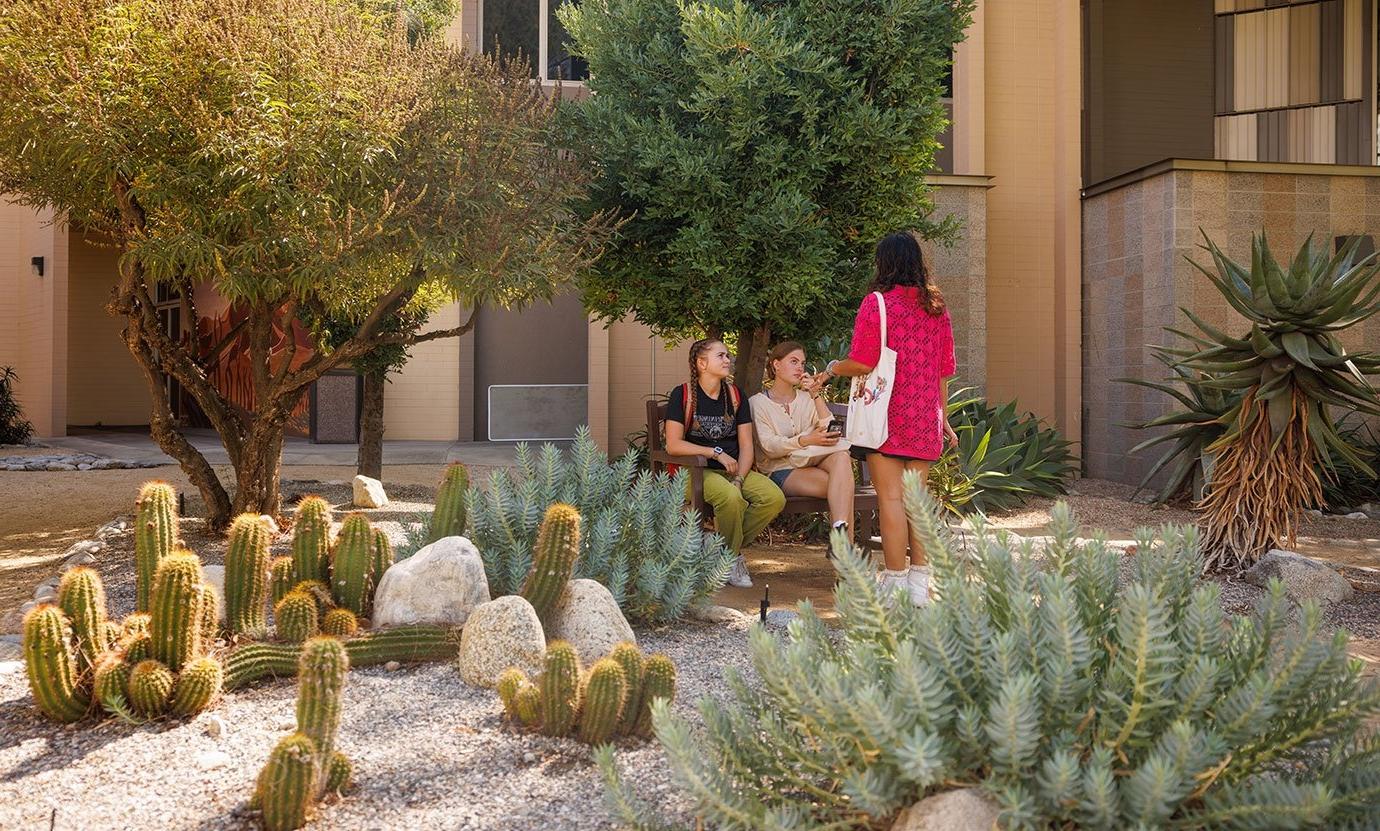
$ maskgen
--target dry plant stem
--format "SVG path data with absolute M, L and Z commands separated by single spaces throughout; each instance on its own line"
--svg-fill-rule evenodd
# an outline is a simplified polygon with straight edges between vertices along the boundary
M 1241 433 L 1239 440 L 1224 446 L 1214 468 L 1211 487 L 1199 506 L 1202 511 L 1204 568 L 1208 572 L 1238 572 L 1280 543 L 1293 547 L 1301 514 L 1306 506 L 1322 504 L 1322 483 L 1313 465 L 1314 451 L 1308 435 L 1308 410 L 1306 397 L 1294 392 L 1292 396 L 1292 414 L 1284 429 L 1284 439 L 1275 447 L 1265 402 L 1249 401 L 1241 408 L 1242 419 L 1254 409 L 1255 422 Z

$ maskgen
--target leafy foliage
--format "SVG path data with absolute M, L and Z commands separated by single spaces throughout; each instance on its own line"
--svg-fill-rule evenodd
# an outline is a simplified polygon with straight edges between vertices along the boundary
M 14 385 L 17 379 L 17 374 L 11 366 L 0 367 L 0 444 L 21 444 L 27 442 L 34 432 L 31 423 L 24 418 L 19 404 L 14 395 Z
M 1334 510 L 1357 507 L 1368 502 L 1380 502 L 1380 477 L 1369 475 L 1343 458 L 1338 458 L 1334 464 L 1334 475 L 1330 477 L 1324 476 L 1322 483 L 1324 500 L 1328 506 Z M 1380 470 L 1380 439 L 1375 429 L 1352 415 L 1348 415 L 1338 421 L 1338 435 L 1348 444 L 1357 449 L 1358 454 L 1371 470 Z
M 737 334 L 744 389 L 753 393 L 770 342 L 785 337 L 808 340 L 820 333 L 838 331 L 849 322 L 868 277 L 873 246 L 886 232 L 918 227 L 932 238 L 949 239 L 957 228 L 951 219 L 931 223 L 926 174 L 933 171 L 937 139 L 946 121 L 941 96 L 953 44 L 961 40 L 973 7 L 971 0 L 781 0 L 589 0 L 563 4 L 559 17 L 590 69 L 591 98 L 567 108 L 572 145 L 599 168 L 587 209 L 616 211 L 631 218 L 595 272 L 581 282 L 586 306 L 610 321 L 630 315 L 673 341 L 716 331 Z
M 1178 332 L 1191 342 L 1190 347 L 1169 351 L 1185 369 L 1214 376 L 1202 385 L 1240 394 L 1220 419 L 1226 430 L 1207 449 L 1219 453 L 1203 504 L 1205 564 L 1211 569 L 1231 570 L 1243 568 L 1277 544 L 1292 545 L 1302 509 L 1322 502 L 1322 477 L 1333 476 L 1339 459 L 1365 474 L 1376 475 L 1357 449 L 1339 434 L 1328 408 L 1380 416 L 1380 398 L 1364 376 L 1380 374 L 1380 354 L 1347 351 L 1335 334 L 1380 312 L 1380 267 L 1373 255 L 1357 262 L 1358 236 L 1332 255 L 1308 238 L 1287 268 L 1276 262 L 1263 233 L 1253 237 L 1250 267 L 1233 262 L 1209 239 L 1202 248 L 1211 254 L 1216 271 L 1194 264 L 1251 327 L 1241 338 L 1228 335 L 1183 309 L 1202 335 Z
M 756 680 L 728 673 L 728 698 L 701 701 L 702 734 L 664 705 L 654 709 L 654 723 L 678 782 L 708 826 L 724 828 L 877 828 L 902 807 L 939 790 L 978 784 L 1000 805 L 1005 826 L 1028 828 L 1186 828 L 1365 827 L 1380 809 L 1380 742 L 1366 721 L 1380 714 L 1380 688 L 1347 653 L 1346 633 L 1326 633 L 1317 603 L 1305 602 L 1294 624 L 1282 584 L 1274 582 L 1252 617 L 1226 618 L 1217 584 L 1200 582 L 1196 532 L 1190 526 L 1138 531 L 1138 551 L 1125 584 L 1118 586 L 1119 554 L 1100 539 L 1079 542 L 1074 517 L 1062 503 L 1054 512 L 1053 535 L 1040 570 L 1032 545 L 989 534 L 978 521 L 975 551 L 961 550 L 913 475 L 906 484 L 907 511 L 932 559 L 936 601 L 918 609 L 898 595 L 882 596 L 863 555 L 836 536 L 834 561 L 843 581 L 835 591 L 842 631 L 832 634 L 806 602 L 783 640 L 756 626 L 749 637 Z M 653 823 L 619 779 L 608 753 L 601 758 L 605 776 L 614 781 L 612 805 L 630 822 Z
M 959 438 L 958 448 L 946 451 L 957 459 L 953 487 L 941 483 L 945 492 L 972 493 L 966 505 L 979 511 L 1004 510 L 1018 506 L 1031 497 L 1053 497 L 1066 492 L 1066 481 L 1078 471 L 1071 451 L 1071 442 L 1062 438 L 1054 427 L 1047 427 L 1032 413 L 1017 414 L 1017 405 L 1014 401 L 995 407 L 972 395 L 970 387 L 951 391 L 947 407 L 950 422 Z M 936 466 L 944 476 L 949 469 L 946 463 Z

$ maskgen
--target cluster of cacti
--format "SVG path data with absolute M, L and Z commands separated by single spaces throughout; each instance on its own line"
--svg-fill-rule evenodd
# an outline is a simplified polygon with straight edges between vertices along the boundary
M 519 593 L 532 604 L 545 630 L 549 627 L 558 603 L 572 576 L 580 553 L 580 515 L 577 509 L 568 504 L 556 503 L 547 508 L 541 524 L 532 556 L 532 566 Z
M 298 663 L 299 690 L 296 711 L 296 732 L 282 739 L 272 752 L 257 781 L 254 802 L 261 810 L 265 828 L 269 831 L 287 831 L 304 826 L 310 807 L 329 790 L 341 790 L 348 785 L 352 769 L 348 759 L 334 749 L 340 721 L 343 690 L 350 663 L 345 645 L 338 638 L 316 637 L 302 647 Z
M 60 583 L 56 605 L 42 605 L 29 612 L 24 621 L 24 651 L 31 690 L 40 709 L 50 717 L 65 723 L 82 719 L 96 703 L 109 712 L 130 717 L 129 708 L 147 719 L 169 712 L 183 717 L 203 710 L 221 690 L 223 672 L 219 661 L 204 654 L 215 638 L 216 592 L 203 582 L 199 559 L 191 553 L 177 550 L 159 560 L 149 595 L 150 613 L 133 612 L 119 627 L 107 621 L 105 593 L 98 573 L 87 567 L 69 569 Z
M 464 536 L 466 532 L 467 514 L 466 502 L 470 485 L 470 479 L 467 468 L 463 464 L 455 463 L 448 466 L 444 473 L 436 494 L 435 510 L 432 516 L 426 542 L 430 543 L 446 537 L 457 536 Z
M 458 631 L 445 627 L 419 625 L 366 632 L 343 641 L 351 663 L 355 667 L 378 665 L 391 661 L 408 662 L 441 661 L 455 658 L 459 648 Z M 241 688 L 265 678 L 295 676 L 302 647 L 298 644 L 259 642 L 249 642 L 234 647 L 223 658 L 225 669 L 225 689 L 230 690 Z
M 587 672 L 582 671 L 576 650 L 566 641 L 554 641 L 548 647 L 542 674 L 532 682 L 521 669 L 510 668 L 500 676 L 497 689 L 507 715 L 513 722 L 551 736 L 575 735 L 590 745 L 602 744 L 617 735 L 634 735 L 646 738 L 651 735 L 651 705 L 658 699 L 674 699 L 676 671 L 674 664 L 667 656 L 659 654 L 644 658 L 636 645 L 628 642 L 618 644 L 610 655 L 597 661 Z
M 151 481 L 142 486 L 136 503 L 135 530 L 136 592 L 136 611 L 147 611 L 156 567 L 163 558 L 171 554 L 178 542 L 178 519 L 176 507 L 176 494 L 172 486 L 165 482 Z

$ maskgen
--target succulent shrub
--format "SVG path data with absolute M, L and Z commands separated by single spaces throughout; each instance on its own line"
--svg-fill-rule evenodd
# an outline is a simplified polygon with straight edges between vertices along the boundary
M 1380 477 L 1372 475 L 1352 464 L 1345 458 L 1340 456 L 1333 460 L 1333 476 L 1322 476 L 1323 497 L 1327 507 L 1335 511 L 1349 510 L 1367 503 L 1380 503 Z M 1361 459 L 1371 471 L 1380 470 L 1380 437 L 1374 429 L 1350 414 L 1338 420 L 1337 431 L 1343 440 L 1356 449 Z
M 1078 470 L 1071 448 L 1072 444 L 1051 427 L 1045 427 L 1033 413 L 1018 414 L 1015 401 L 994 408 L 965 387 L 950 392 L 947 413 L 959 440 L 955 452 L 959 473 L 971 488 L 971 497 L 963 507 L 986 512 L 1017 507 L 1031 497 L 1051 498 L 1067 492 L 1067 482 Z
M 1055 829 L 1366 827 L 1380 809 L 1380 743 L 1373 724 L 1380 711 L 1380 688 L 1347 653 L 1347 634 L 1327 632 L 1317 603 L 1304 602 L 1295 622 L 1281 583 L 1274 582 L 1251 617 L 1226 616 L 1217 583 L 1201 582 L 1196 528 L 1182 527 L 1140 532 L 1128 579 L 1118 586 L 1120 555 L 1101 539 L 1081 540 L 1067 506 L 1055 506 L 1052 537 L 1038 568 L 1033 544 L 987 533 L 980 521 L 973 550 L 962 551 L 914 475 L 905 483 L 908 514 L 932 560 L 935 602 L 916 609 L 901 594 L 882 595 L 861 552 L 834 538 L 840 630 L 831 633 L 806 602 L 782 639 L 756 626 L 749 639 L 756 680 L 729 672 L 726 697 L 701 702 L 704 730 L 695 730 L 661 702 L 652 707 L 653 723 L 678 781 L 708 828 L 882 828 L 901 809 L 934 792 L 978 785 L 1000 806 L 1004 827 Z M 606 752 L 599 755 L 615 804 L 629 821 L 646 820 Z
M 583 427 L 566 459 L 555 445 L 548 444 L 535 454 L 525 444 L 518 445 L 516 471 L 495 471 L 484 490 L 471 488 L 467 501 L 473 540 L 480 551 L 493 596 L 517 593 L 530 572 L 540 524 L 547 509 L 557 502 L 574 506 L 581 515 L 580 553 L 573 577 L 594 579 L 607 587 L 627 616 L 649 622 L 665 622 L 682 616 L 692 604 L 717 590 L 725 582 L 733 558 L 717 535 L 703 531 L 697 514 L 684 512 L 686 473 L 675 477 L 638 471 L 634 455 L 628 454 L 612 464 Z
M 1373 255 L 1357 261 L 1358 236 L 1333 255 L 1309 238 L 1286 267 L 1275 260 L 1263 233 L 1253 237 L 1250 265 L 1236 264 L 1206 237 L 1203 248 L 1210 253 L 1216 270 L 1194 263 L 1251 328 L 1238 337 L 1222 332 L 1183 309 L 1202 336 L 1190 336 L 1192 347 L 1174 351 L 1181 367 L 1217 376 L 1204 384 L 1240 394 L 1220 420 L 1227 429 L 1206 449 L 1218 453 L 1202 507 L 1204 565 L 1210 570 L 1233 571 L 1245 568 L 1273 547 L 1293 544 L 1302 509 L 1323 503 L 1322 480 L 1332 474 L 1339 458 L 1363 473 L 1377 475 L 1357 449 L 1338 433 L 1329 408 L 1380 416 L 1380 398 L 1364 376 L 1380 374 L 1380 354 L 1347 351 L 1335 334 L 1380 312 L 1380 267 Z

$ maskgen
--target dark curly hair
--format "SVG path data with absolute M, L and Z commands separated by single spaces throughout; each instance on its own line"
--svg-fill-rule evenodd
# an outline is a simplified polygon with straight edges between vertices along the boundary
M 885 292 L 897 286 L 913 286 L 920 288 L 921 302 L 926 312 L 935 316 L 942 314 L 945 308 L 945 302 L 941 291 L 931 283 L 919 239 L 913 232 L 896 232 L 886 236 L 877 245 L 875 255 L 875 278 L 868 291 Z

